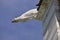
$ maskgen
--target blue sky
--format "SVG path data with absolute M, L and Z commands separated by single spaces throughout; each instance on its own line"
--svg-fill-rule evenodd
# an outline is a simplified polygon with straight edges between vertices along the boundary
M 26 22 L 13 23 L 11 22 L 13 18 L 17 17 L 23 13 L 31 9 L 36 8 L 37 8 L 36 5 L 37 4 L 39 0 L 0 0 L 0 40 L 43 40 L 43 36 L 42 31 L 43 33 L 42 28 L 42 22 L 37 20 L 29 20 Z

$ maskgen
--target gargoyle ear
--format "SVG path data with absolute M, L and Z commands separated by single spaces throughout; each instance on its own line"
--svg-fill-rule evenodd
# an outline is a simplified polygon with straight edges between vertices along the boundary
M 36 6 L 39 6 L 39 4 L 36 4 Z
M 38 4 L 36 4 L 36 6 L 40 6 L 42 4 L 43 0 L 40 0 Z
M 40 0 L 38 4 L 35 5 L 39 7 L 37 9 L 39 12 L 39 9 L 43 1 L 44 0 Z

